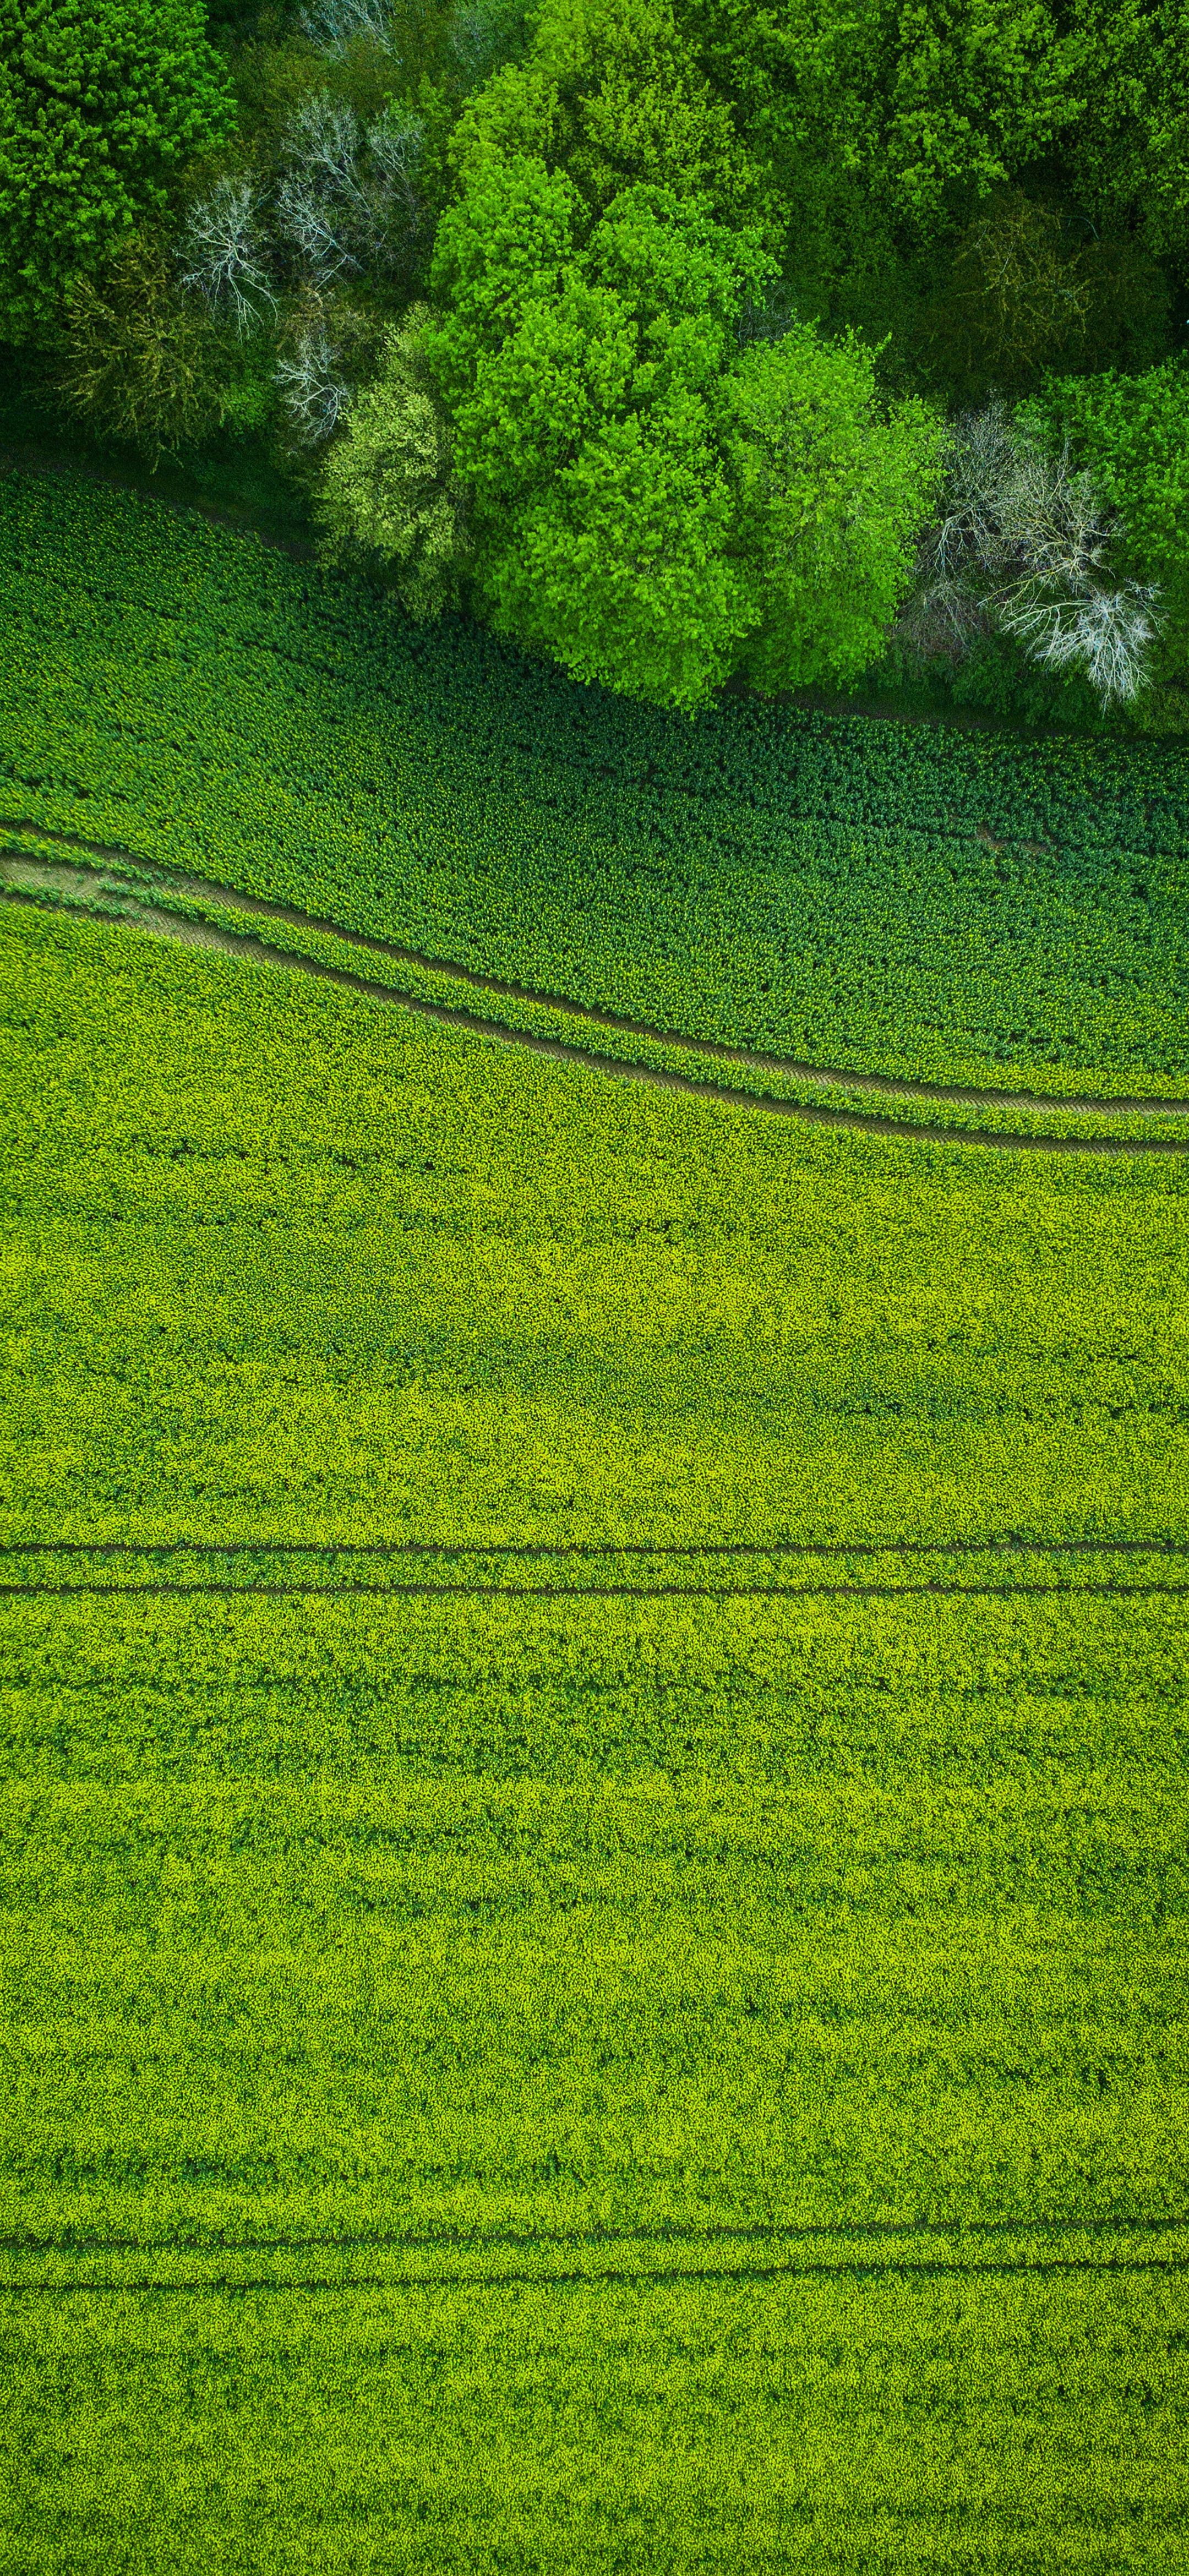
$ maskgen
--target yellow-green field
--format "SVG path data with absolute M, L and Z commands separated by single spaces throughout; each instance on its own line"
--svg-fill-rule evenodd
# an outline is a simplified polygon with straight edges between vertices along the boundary
M 1186 2462 L 1185 1644 L 1189 1615 L 1186 1156 L 1018 1151 L 832 1131 L 551 1061 L 277 968 L 11 906 L 2 917 L 8 1374 L 3 1555 L 8 2030 L 2 2174 L 11 2565 L 36 2576 L 96 2571 L 659 2571 L 1181 2571 Z

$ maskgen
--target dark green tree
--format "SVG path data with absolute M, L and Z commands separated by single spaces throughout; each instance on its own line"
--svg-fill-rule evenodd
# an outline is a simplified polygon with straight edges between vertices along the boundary
M 63 308 L 68 280 L 103 269 L 133 230 L 167 212 L 170 185 L 187 158 L 222 141 L 233 128 L 233 112 L 226 77 L 204 34 L 201 0 L 0 0 L 0 335 L 17 344 L 51 332 Z
M 1079 79 L 1082 108 L 1070 138 L 1069 159 L 1078 188 L 1100 222 L 1113 218 L 1137 229 L 1153 252 L 1189 269 L 1189 0 L 1073 0 L 1074 26 L 1082 57 Z
M 180 294 L 167 243 L 159 234 L 127 235 L 111 261 L 97 276 L 80 275 L 71 282 L 53 380 L 60 400 L 94 438 L 114 438 L 136 446 L 155 467 L 164 450 L 195 443 L 217 424 L 222 411 L 220 353 L 215 331 L 200 306 Z
M 823 194 L 846 201 L 856 181 L 869 215 L 919 247 L 944 232 L 970 203 L 1013 180 L 1022 167 L 1049 151 L 1079 115 L 1084 48 L 1047 0 L 778 0 L 677 0 L 679 19 L 718 95 L 730 104 L 738 128 L 761 166 L 775 175 L 796 231 L 807 215 L 820 226 Z

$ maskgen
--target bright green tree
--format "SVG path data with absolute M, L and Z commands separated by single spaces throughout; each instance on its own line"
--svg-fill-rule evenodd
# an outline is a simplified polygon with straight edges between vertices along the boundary
M 581 203 L 566 178 L 521 155 L 505 168 L 490 163 L 440 225 L 432 278 L 439 311 L 425 345 L 455 415 L 457 469 L 474 495 L 476 597 L 495 627 L 552 654 L 579 677 L 675 706 L 702 704 L 730 667 L 748 616 L 745 586 L 728 553 L 731 497 L 720 451 L 726 380 L 737 353 L 736 321 L 772 274 L 758 234 L 727 231 L 704 201 L 645 186 L 622 190 L 581 249 Z
M 878 403 L 874 357 L 853 339 L 825 343 L 805 324 L 749 346 L 775 272 L 758 232 L 723 225 L 707 200 L 643 185 L 622 189 L 593 226 L 570 179 L 529 155 L 485 162 L 439 226 L 432 276 L 434 308 L 412 333 L 392 335 L 379 383 L 360 396 L 325 471 L 320 509 L 339 560 L 370 550 L 418 581 L 422 614 L 443 595 L 437 575 L 462 562 L 457 542 L 465 493 L 470 597 L 491 625 L 588 680 L 664 705 L 697 708 L 740 666 L 764 689 L 850 679 L 872 658 L 911 576 L 914 538 L 930 503 L 942 433 L 932 414 L 914 400 L 887 415 Z
M 911 583 L 917 537 L 941 477 L 945 430 L 938 416 L 915 398 L 884 414 L 878 399 L 872 354 L 851 336 L 826 343 L 807 325 L 797 324 L 776 340 L 746 350 L 730 383 L 734 427 L 727 448 L 735 500 L 731 539 L 746 580 L 750 616 L 742 664 L 753 684 L 765 690 L 852 682 L 877 655 L 884 632 Z
M 600 214 L 625 186 L 649 185 L 706 195 L 720 213 L 742 214 L 753 193 L 751 166 L 726 105 L 716 98 L 675 20 L 673 0 L 541 0 L 534 22 L 532 46 L 523 60 L 503 67 L 469 102 L 453 139 L 450 154 L 461 185 L 468 191 L 483 169 L 527 155 L 568 173 L 591 216 Z
M 327 453 L 314 500 L 328 560 L 349 566 L 376 560 L 392 567 L 396 590 L 409 614 L 419 620 L 433 618 L 457 599 L 459 569 L 466 552 L 463 487 L 453 465 L 453 437 L 444 409 L 428 372 L 422 342 L 427 309 L 415 306 L 387 334 L 379 374 L 355 398 L 342 433 Z
M 201 0 L 0 0 L 0 336 L 19 343 L 53 328 L 71 276 L 99 271 L 143 220 L 166 212 L 170 180 L 187 157 L 223 139 L 233 127 L 233 111 L 226 77 L 204 34 Z
M 540 160 L 521 154 L 508 163 L 495 160 L 480 167 L 460 202 L 448 209 L 437 230 L 432 275 L 436 307 L 427 342 L 442 393 L 456 410 L 472 395 L 484 361 L 498 354 L 519 325 L 527 306 L 559 297 L 572 275 L 583 210 L 576 191 L 562 172 L 549 172 Z

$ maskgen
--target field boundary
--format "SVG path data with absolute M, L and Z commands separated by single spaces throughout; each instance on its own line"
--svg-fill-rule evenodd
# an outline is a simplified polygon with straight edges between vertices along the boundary
M 48 896 L 57 907 L 110 928 L 247 959 L 256 964 L 301 972 L 359 995 L 512 1048 L 618 1080 L 650 1086 L 706 1102 L 907 1143 L 973 1146 L 983 1149 L 1115 1157 L 1189 1155 L 1189 1137 L 1097 1137 L 976 1128 L 914 1120 L 763 1093 L 616 1056 L 508 1024 L 380 982 L 350 969 L 182 914 L 147 906 L 130 915 L 101 913 L 96 906 L 14 879 L 11 856 L 0 855 L 0 902 L 41 910 Z M 957 1091 L 928 1095 L 957 1105 L 1020 1106 L 1047 1114 L 1176 1116 L 1189 1120 L 1189 1099 L 1063 1098 L 1052 1103 L 1039 1095 L 993 1095 Z M 870 1090 L 877 1079 L 782 1065 L 780 1069 L 815 1086 Z M 646 1029 L 648 1041 L 706 1053 L 715 1042 L 674 1038 Z M 890 1077 L 879 1077 L 884 1097 L 917 1098 L 910 1086 L 897 1090 Z M 582 1005 L 552 1003 L 547 1005 L 590 1020 Z M 754 1059 L 756 1064 L 777 1065 L 777 1059 Z
M 130 924 L 182 939 L 210 932 L 210 945 L 238 936 L 180 914 L 172 917 L 185 928 L 158 926 L 157 906 L 144 900 L 145 893 L 216 906 L 321 936 L 485 993 L 568 1015 L 577 1022 L 759 1073 L 771 1073 L 825 1087 L 942 1105 L 1017 1109 L 1039 1114 L 1189 1116 L 1189 1094 L 1048 1094 L 1012 1087 L 951 1086 L 839 1067 L 826 1067 L 660 1027 L 403 946 L 383 936 L 349 929 L 327 917 L 310 915 L 293 906 L 153 863 L 150 889 L 134 883 L 123 889 L 139 907 Z M 106 869 L 141 869 L 134 853 L 71 836 L 26 818 L 0 818 L 0 833 L 27 834 L 106 863 L 93 869 L 12 850 L 0 852 L 0 875 L 9 893 L 52 892 L 55 870 L 94 877 L 98 892 Z M 263 942 L 256 943 L 265 957 L 348 980 L 346 972 Z M 359 988 L 446 1016 L 446 1008 L 366 980 Z M 536 1035 L 509 1029 L 504 1023 L 480 1022 L 482 1028 L 527 1043 Z
M 823 2259 L 747 2264 L 668 2265 L 651 2268 L 536 2270 L 529 2267 L 498 2272 L 326 2274 L 316 2277 L 238 2276 L 228 2268 L 207 2277 L 25 2280 L 0 2283 L 0 2297 L 96 2297 L 292 2294 L 431 2293 L 470 2290 L 497 2292 L 520 2288 L 539 2290 L 668 2287 L 684 2282 L 751 2285 L 786 2279 L 947 2279 L 1164 2274 L 1175 2278 L 1189 2272 L 1189 2255 L 1137 2254 L 967 2260 L 846 2258 L 832 2263 Z
M 194 517 L 237 538 L 255 538 L 266 550 L 284 555 L 297 564 L 327 570 L 314 538 L 276 526 L 273 515 L 248 502 L 212 501 L 198 487 L 184 495 L 161 488 L 147 468 L 136 471 L 61 450 L 43 440 L 19 439 L 0 443 L 0 480 L 64 482 L 73 478 L 85 484 L 144 499 L 181 518 Z M 1146 750 L 1180 752 L 1187 737 L 1142 734 L 1134 727 L 1096 732 L 1049 717 L 1037 723 L 996 714 L 992 708 L 928 702 L 918 696 L 902 703 L 901 692 L 864 697 L 810 688 L 775 692 L 771 702 L 801 712 L 816 713 L 834 722 L 861 721 L 1001 736 L 1024 741 L 1102 741 L 1111 749 L 1138 743 Z M 745 702 L 757 694 L 737 680 L 724 685 L 717 703 Z
M 860 2243 L 882 2239 L 905 2243 L 932 2238 L 966 2240 L 1189 2235 L 1189 2215 L 1151 2214 L 1127 2217 L 1114 2216 L 914 2219 L 725 2222 L 701 2225 L 678 2222 L 652 2227 L 553 2227 L 530 2232 L 514 2229 L 464 2230 L 450 2224 L 434 2229 L 310 2232 L 237 2237 L 230 2244 L 222 2234 L 140 2238 L 87 2232 L 73 2241 L 11 2232 L 0 2236 L 0 2255 L 92 2259 L 107 2254 L 197 2256 L 208 2254 L 421 2251 L 476 2253 L 639 2246 L 700 2248 L 727 2244 Z

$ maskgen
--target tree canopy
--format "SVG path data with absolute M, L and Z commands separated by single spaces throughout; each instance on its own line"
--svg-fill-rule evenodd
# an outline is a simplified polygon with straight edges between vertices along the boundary
M 576 674 L 674 705 L 697 706 L 743 661 L 757 686 L 776 688 L 849 677 L 869 659 L 911 570 L 913 536 L 927 506 L 939 427 L 918 401 L 882 416 L 871 357 L 850 340 L 830 347 L 808 325 L 747 345 L 777 271 L 758 229 L 724 224 L 708 199 L 642 183 L 620 189 L 593 225 L 573 180 L 526 154 L 483 161 L 439 227 L 425 353 L 456 424 L 455 468 L 473 495 L 476 590 L 493 625 L 553 654 Z
M 70 276 L 100 269 L 145 216 L 165 213 L 170 182 L 189 157 L 227 137 L 234 124 L 233 106 L 226 74 L 206 38 L 201 0 L 0 0 L 0 335 L 18 343 L 55 321 Z
M 1092 688 L 1110 661 L 1113 691 L 1169 730 L 1189 720 L 1189 562 L 1180 531 L 1189 317 L 1189 0 L 269 0 L 206 0 L 218 52 L 203 33 L 202 0 L 0 0 L 0 339 L 34 348 L 27 370 L 91 436 L 131 441 L 149 461 L 224 440 L 265 447 L 267 472 L 304 487 L 331 561 L 384 576 L 417 618 L 455 604 L 581 678 L 675 707 L 696 708 L 731 678 L 763 690 L 869 685 L 990 690 L 984 702 L 1031 716 L 1035 679 L 1014 700 L 1023 652 Z M 960 617 L 946 611 L 933 557 L 987 469 L 977 507 L 1032 605 L 965 575 Z M 1042 526 L 1064 529 L 1034 618 Z M 1028 488 L 1027 542 L 1005 525 Z M 1094 546 L 1064 542 L 1079 512 Z

